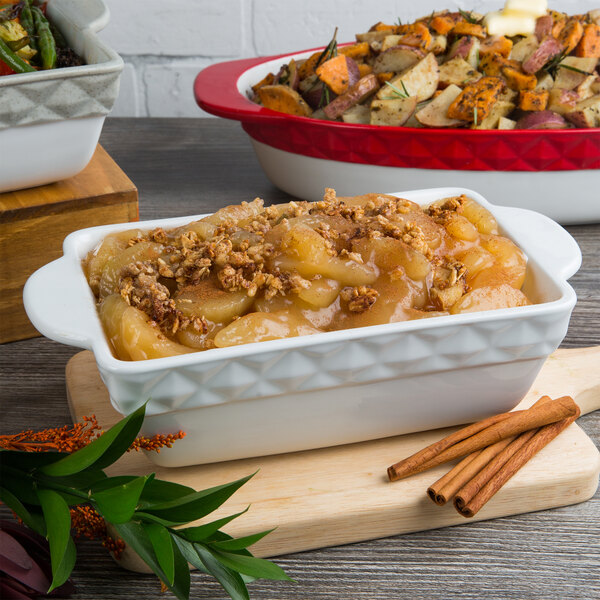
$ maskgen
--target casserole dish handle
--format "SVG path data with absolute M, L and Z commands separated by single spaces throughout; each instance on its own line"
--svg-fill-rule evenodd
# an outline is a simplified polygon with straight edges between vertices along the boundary
M 95 33 L 105 28 L 109 21 L 110 17 L 110 13 L 108 8 L 103 0 L 86 0 L 85 2 L 81 0 L 54 0 L 51 4 L 55 5 L 56 9 L 68 16 L 69 20 L 77 27 L 82 30 L 89 29 Z
M 38 269 L 30 276 L 25 285 L 23 292 L 23 300 L 26 312 L 33 325 L 42 335 L 68 345 L 91 349 L 93 336 L 100 332 L 98 323 L 89 320 L 91 292 L 82 272 L 80 277 L 67 276 L 67 271 L 72 272 L 68 257 L 64 256 Z
M 519 240 L 519 245 L 527 254 L 534 253 L 538 256 L 537 261 L 542 268 L 553 275 L 567 280 L 577 272 L 581 265 L 582 257 L 580 249 L 574 238 L 561 226 L 553 220 L 543 214 L 526 209 L 511 207 L 496 207 L 496 215 L 500 217 L 505 215 L 511 219 L 511 231 Z

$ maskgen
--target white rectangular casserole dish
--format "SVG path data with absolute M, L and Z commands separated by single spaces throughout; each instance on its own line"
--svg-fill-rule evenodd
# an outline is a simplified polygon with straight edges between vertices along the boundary
M 490 205 L 480 194 L 461 188 L 442 188 L 394 194 L 422 204 L 463 193 L 490 209 L 497 219 L 502 234 L 514 240 L 528 256 L 528 270 L 523 290 L 537 305 L 409 321 L 204 351 L 180 356 L 128 363 L 113 357 L 97 315 L 94 299 L 80 262 L 107 234 L 131 228 L 130 223 L 79 230 L 64 239 L 64 256 L 35 272 L 24 287 L 24 304 L 30 319 L 41 333 L 60 342 L 92 350 L 115 409 L 127 415 L 150 397 L 143 432 L 147 435 L 183 430 L 188 434 L 171 449 L 149 456 L 163 466 L 180 466 L 337 445 L 468 422 L 514 407 L 527 392 L 547 356 L 557 348 L 566 333 L 576 294 L 566 280 L 578 270 L 582 256 L 574 239 L 550 218 L 528 210 Z M 202 216 L 146 221 L 136 225 L 143 229 L 179 227 Z
M 62 33 L 71 48 L 85 60 L 85 65 L 31 73 L 15 74 L 0 77 L 0 193 L 55 182 L 75 175 L 85 168 L 94 153 L 106 115 L 110 112 L 119 93 L 119 82 L 124 63 L 116 53 L 99 40 L 96 33 L 108 24 L 109 12 L 103 0 L 49 0 L 47 9 L 49 17 Z

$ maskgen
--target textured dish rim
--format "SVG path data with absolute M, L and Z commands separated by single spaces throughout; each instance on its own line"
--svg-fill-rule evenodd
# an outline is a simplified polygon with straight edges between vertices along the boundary
M 295 349 L 308 346 L 342 342 L 360 338 L 375 337 L 435 328 L 467 325 L 472 323 L 501 321 L 507 319 L 523 319 L 572 309 L 576 301 L 576 294 L 564 277 L 553 273 L 527 251 L 528 243 L 517 239 L 516 243 L 526 252 L 529 261 L 533 261 L 557 289 L 560 295 L 556 300 L 520 307 L 508 308 L 423 319 L 326 332 L 313 335 L 258 342 L 225 348 L 219 348 L 163 358 L 135 361 L 123 361 L 113 356 L 99 319 L 94 297 L 81 267 L 81 258 L 109 233 L 131 229 L 151 229 L 155 227 L 176 227 L 202 218 L 205 214 L 94 227 L 72 232 L 65 240 L 63 246 L 64 255 L 62 260 L 68 260 L 67 269 L 75 266 L 79 284 L 83 285 L 90 303 L 90 310 L 85 316 L 99 328 L 101 335 L 95 335 L 87 340 L 100 368 L 115 375 L 133 375 L 177 367 L 183 368 L 194 365 L 238 358 L 253 354 Z M 503 233 L 513 240 L 515 236 L 511 231 L 512 213 L 532 213 L 537 218 L 549 221 L 556 227 L 560 226 L 541 214 L 526 209 L 502 207 L 491 204 L 477 192 L 463 188 L 436 188 L 429 190 L 413 190 L 393 193 L 399 197 L 431 194 L 427 200 L 421 200 L 420 204 L 427 204 L 443 197 L 464 193 L 472 197 L 491 211 L 497 219 Z M 579 267 L 582 257 L 575 242 L 579 255 L 569 257 L 574 266 L 573 274 Z
M 90 32 L 96 48 L 101 50 L 109 59 L 101 62 L 63 68 L 24 73 L 17 73 L 0 77 L 0 88 L 7 87 L 12 85 L 27 84 L 42 81 L 46 82 L 57 79 L 63 79 L 115 72 L 123 69 L 124 63 L 122 58 L 96 35 L 96 31 L 91 24 L 83 27 L 77 24 L 61 4 L 60 0 L 49 0 L 49 7 L 53 4 L 52 10 L 58 10 L 69 23 L 72 28 L 82 32 Z M 108 14 L 108 9 L 103 0 L 98 0 L 104 7 Z

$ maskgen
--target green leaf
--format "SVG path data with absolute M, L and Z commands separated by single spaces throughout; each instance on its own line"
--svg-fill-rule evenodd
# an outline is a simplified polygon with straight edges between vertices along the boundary
M 239 573 L 225 565 L 214 557 L 213 554 L 200 544 L 194 544 L 194 547 L 207 571 L 217 579 L 223 588 L 230 596 L 234 600 L 249 600 L 249 595 L 245 584 Z
M 172 541 L 168 530 L 162 525 L 151 523 L 144 523 L 142 525 L 150 541 L 159 564 L 167 579 L 166 583 L 173 585 L 175 574 L 174 554 Z
M 211 547 L 221 550 L 230 552 L 233 551 L 243 550 L 256 543 L 261 539 L 274 530 L 273 528 L 259 533 L 229 540 L 213 542 L 211 543 Z
M 170 537 L 174 556 L 174 583 L 172 589 L 176 590 L 176 595 L 181 595 L 186 598 L 189 598 L 190 588 L 190 569 L 187 561 L 177 545 L 174 538 Z
M 71 524 L 71 517 L 67 503 L 61 495 L 54 490 L 46 489 L 38 489 L 37 494 L 39 498 L 46 524 L 46 538 L 49 543 L 53 578 L 51 590 L 63 584 L 68 577 L 74 565 L 74 544 L 68 552 L 69 541 L 73 544 L 70 536 Z
M 3 465 L 0 469 L 0 480 L 3 486 L 7 489 L 22 502 L 33 505 L 39 505 L 40 503 L 35 487 L 33 478 L 29 475 L 16 468 Z
M 154 479 L 148 482 L 143 491 L 140 501 L 140 505 L 142 509 L 154 504 L 176 499 L 188 495 L 195 493 L 195 489 L 190 487 L 174 483 L 167 481 Z
M 115 482 L 117 484 L 112 487 L 106 487 L 111 478 L 108 479 L 102 483 L 105 489 L 98 491 L 93 491 L 91 500 L 104 518 L 112 523 L 124 523 L 130 520 L 133 516 L 138 504 L 139 499 L 147 480 L 151 476 L 145 476 L 141 477 L 137 477 L 130 481 L 125 483 Z
M 247 512 L 249 506 L 245 510 L 230 516 L 219 519 L 199 526 L 180 529 L 176 531 L 177 535 L 181 536 L 192 542 L 204 541 L 211 536 L 222 527 L 236 518 Z
M 121 524 L 115 524 L 115 528 L 120 536 L 126 544 L 132 548 L 153 571 L 169 588 L 178 599 L 183 600 L 189 600 L 189 581 L 186 577 L 182 570 L 181 558 L 175 552 L 175 577 L 173 585 L 169 585 L 167 576 L 163 570 L 157 558 L 151 541 L 144 527 L 138 523 L 132 521 Z M 189 571 L 187 577 L 189 579 Z
M 76 547 L 71 537 L 68 537 L 67 546 L 64 556 L 55 572 L 53 572 L 53 580 L 51 586 L 48 591 L 48 593 L 57 588 L 67 581 L 73 569 L 76 562 Z
M 227 567 L 234 570 L 254 577 L 275 580 L 283 580 L 292 581 L 279 566 L 269 561 L 255 557 L 221 551 L 213 548 L 209 546 L 208 549 L 214 557 Z
M 204 573 L 210 575 L 210 574 L 202 562 L 192 542 L 177 536 L 179 530 L 173 531 L 173 539 L 175 543 L 180 551 L 186 562 L 192 565 L 197 569 Z
M 0 501 L 10 508 L 24 523 L 27 526 L 41 535 L 45 536 L 46 530 L 44 520 L 42 515 L 30 512 L 30 510 L 10 491 L 4 487 L 0 487 Z
M 23 471 L 28 471 L 48 465 L 55 462 L 69 455 L 69 453 L 53 452 L 54 451 L 42 452 L 29 452 L 8 450 L 2 449 L 0 452 L 0 467 L 5 465 L 15 467 Z
M 150 507 L 146 507 L 145 512 L 152 514 L 164 519 L 168 519 L 183 524 L 203 517 L 212 512 L 222 504 L 245 483 L 255 474 L 239 479 L 239 480 L 190 494 L 177 499 L 157 504 Z
M 88 445 L 52 464 L 46 466 L 41 469 L 43 473 L 52 476 L 66 476 L 90 469 L 103 469 L 117 460 L 129 447 L 136 437 L 142 425 L 145 412 L 145 404 L 134 412 L 120 421 L 110 429 Z

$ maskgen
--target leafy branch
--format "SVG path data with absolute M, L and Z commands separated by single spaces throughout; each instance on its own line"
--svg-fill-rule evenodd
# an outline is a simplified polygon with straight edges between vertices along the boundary
M 188 563 L 217 579 L 233 600 L 247 600 L 249 596 L 246 584 L 255 579 L 290 580 L 281 568 L 271 562 L 253 556 L 248 548 L 267 535 L 268 531 L 236 539 L 221 531 L 221 527 L 242 515 L 245 511 L 198 526 L 181 527 L 214 512 L 253 475 L 229 483 L 199 491 L 183 485 L 157 479 L 153 475 L 108 477 L 104 471 L 132 446 L 141 427 L 145 412 L 145 404 L 87 445 L 73 452 L 29 452 L 18 450 L 0 449 L 0 499 L 30 528 L 48 540 L 52 570 L 52 582 L 48 593 L 64 584 L 70 576 L 76 561 L 76 550 L 72 535 L 71 507 L 91 506 L 143 560 L 178 599 L 188 600 L 190 592 L 190 576 Z

